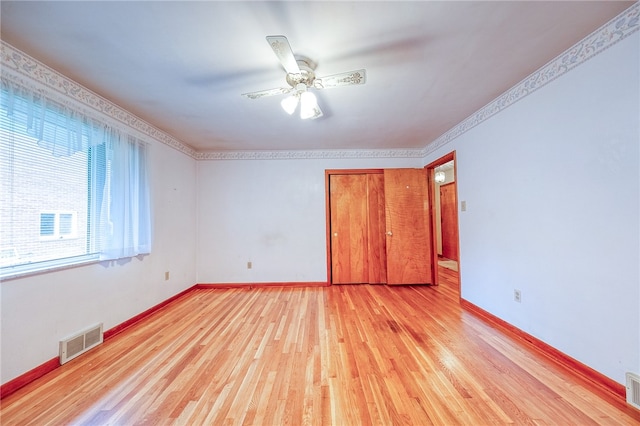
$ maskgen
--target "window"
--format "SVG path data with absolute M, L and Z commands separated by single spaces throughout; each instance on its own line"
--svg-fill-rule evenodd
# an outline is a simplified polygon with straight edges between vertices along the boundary
M 43 240 L 61 239 L 70 238 L 76 238 L 76 212 L 70 212 L 66 213 L 58 212 L 47 212 L 45 213 L 40 213 L 40 239 Z
M 57 213 L 56 216 L 57 221 L 56 222 L 58 226 L 58 230 L 57 234 L 61 236 L 61 237 L 72 238 L 74 235 L 75 226 L 74 228 L 74 213 Z
M 13 87 L 3 79 L 0 108 L 0 249 L 3 255 L 0 271 L 0 278 L 82 262 L 113 259 L 132 256 L 150 251 L 150 217 L 146 171 L 147 148 L 145 143 L 117 129 L 96 121 L 20 87 Z
M 55 225 L 56 213 L 40 213 L 40 236 L 45 238 L 50 237 L 55 237 Z

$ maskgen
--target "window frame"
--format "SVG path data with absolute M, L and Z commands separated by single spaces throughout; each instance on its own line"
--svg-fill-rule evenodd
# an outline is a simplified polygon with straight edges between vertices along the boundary
M 53 241 L 64 240 L 79 239 L 77 226 L 78 228 L 77 211 L 61 210 L 44 210 L 39 213 L 40 219 L 40 232 L 39 241 Z M 53 226 L 53 233 L 50 235 L 42 235 L 42 215 L 46 214 L 54 215 Z M 60 231 L 61 227 L 61 215 L 71 215 L 71 233 L 63 233 Z

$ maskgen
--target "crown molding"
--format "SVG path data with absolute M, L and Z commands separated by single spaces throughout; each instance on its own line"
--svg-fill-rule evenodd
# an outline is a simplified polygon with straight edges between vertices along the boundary
M 0 65 L 2 78 L 43 94 L 62 104 L 71 106 L 91 117 L 103 119 L 118 127 L 124 126 L 173 148 L 197 160 L 271 160 L 397 158 L 422 158 L 442 147 L 481 123 L 593 57 L 639 30 L 640 2 L 636 3 L 563 53 L 527 77 L 519 83 L 431 142 L 421 149 L 355 150 L 303 150 L 281 151 L 225 151 L 199 152 L 175 138 L 59 73 L 0 39 Z
M 22 52 L 4 41 L 0 40 L 0 73 L 3 79 L 36 92 L 63 105 L 68 106 L 90 117 L 105 121 L 109 124 L 127 131 L 133 130 L 139 134 L 153 139 L 171 147 L 193 158 L 196 156 L 196 151 L 170 135 L 151 125 L 145 121 L 61 74 L 39 61 Z
M 321 150 L 259 151 L 228 151 L 200 152 L 196 154 L 196 159 L 201 160 L 291 160 L 314 159 L 358 159 L 381 158 L 422 158 L 426 155 L 423 149 L 397 149 L 381 150 L 373 149 L 371 150 Z
M 636 3 L 551 61 L 533 73 L 491 102 L 425 146 L 425 156 L 435 151 L 489 118 L 539 89 L 639 30 L 640 2 Z

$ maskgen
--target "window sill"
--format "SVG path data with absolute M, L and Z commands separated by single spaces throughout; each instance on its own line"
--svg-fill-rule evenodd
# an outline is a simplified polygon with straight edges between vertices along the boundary
M 69 258 L 41 262 L 27 263 L 18 265 L 8 266 L 0 268 L 0 281 L 4 281 L 19 278 L 72 268 L 100 262 L 98 253 L 89 255 L 77 256 Z
M 44 242 L 57 242 L 61 241 L 76 240 L 80 238 L 76 235 L 55 235 L 51 236 L 41 236 L 39 237 L 39 241 Z

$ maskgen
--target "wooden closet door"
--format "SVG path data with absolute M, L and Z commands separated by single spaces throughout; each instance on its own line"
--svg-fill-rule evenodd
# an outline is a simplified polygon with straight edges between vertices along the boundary
M 330 191 L 331 255 L 331 272 L 333 284 L 344 284 L 367 283 L 369 267 L 368 263 L 367 194 L 367 174 L 349 174 L 347 175 L 331 175 L 329 181 Z
M 427 179 L 426 172 L 422 169 L 384 169 L 384 189 L 386 208 L 386 232 L 387 284 L 434 284 L 434 276 L 429 225 L 429 209 Z

